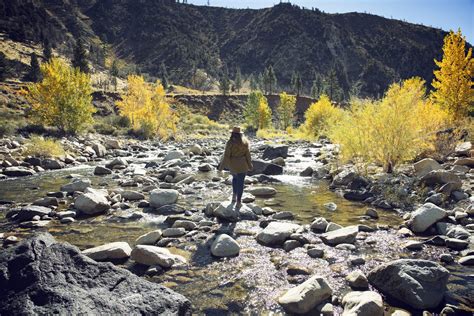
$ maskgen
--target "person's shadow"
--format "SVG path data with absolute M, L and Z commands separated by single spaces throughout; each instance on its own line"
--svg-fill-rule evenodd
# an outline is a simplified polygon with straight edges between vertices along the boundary
M 211 253 L 211 246 L 217 236 L 222 234 L 226 234 L 235 239 L 236 239 L 235 233 L 236 223 L 238 222 L 217 219 L 220 226 L 210 232 L 214 233 L 204 240 L 204 241 L 196 243 L 196 250 L 191 257 L 192 264 L 195 266 L 205 266 L 214 262 L 220 260 L 220 258 L 214 257 Z M 243 205 L 237 206 L 235 201 L 230 204 L 233 205 L 233 210 L 238 213 L 242 206 Z M 241 218 L 239 215 L 237 221 Z

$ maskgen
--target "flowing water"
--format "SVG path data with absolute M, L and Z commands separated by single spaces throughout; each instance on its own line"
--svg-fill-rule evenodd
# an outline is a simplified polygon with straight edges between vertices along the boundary
M 218 259 L 211 257 L 209 249 L 208 234 L 199 233 L 176 245 L 171 250 L 186 257 L 189 265 L 174 268 L 149 280 L 161 283 L 183 294 L 191 300 L 197 314 L 218 315 L 229 314 L 284 314 L 275 300 L 282 292 L 302 280 L 297 277 L 289 277 L 285 269 L 291 264 L 305 267 L 312 273 L 320 274 L 326 278 L 336 294 L 341 295 L 348 291 L 344 278 L 351 270 L 360 269 L 366 272 L 381 263 L 403 257 L 424 258 L 438 260 L 440 248 L 426 246 L 422 252 L 412 253 L 403 249 L 403 244 L 407 241 L 396 234 L 396 229 L 402 222 L 400 215 L 393 211 L 378 210 L 380 218 L 375 221 L 364 216 L 367 206 L 346 200 L 329 190 L 327 182 L 296 176 L 309 163 L 315 164 L 297 152 L 294 157 L 287 159 L 286 175 L 276 177 L 283 182 L 271 185 L 278 191 L 273 199 L 256 199 L 258 205 L 271 204 L 273 209 L 293 212 L 296 222 L 308 225 L 316 215 L 345 226 L 359 224 L 382 228 L 372 233 L 359 233 L 355 251 L 337 249 L 321 244 L 317 246 L 325 250 L 325 259 L 314 259 L 309 257 L 303 247 L 287 253 L 283 249 L 265 247 L 256 243 L 255 236 L 260 230 L 257 222 L 245 221 L 218 227 L 214 231 L 225 232 L 234 236 L 242 248 L 239 256 L 234 258 Z M 163 227 L 163 216 L 144 213 L 138 208 L 117 211 L 113 214 L 81 219 L 69 225 L 63 225 L 54 220 L 45 228 L 59 240 L 71 243 L 82 249 L 116 241 L 126 241 L 132 244 L 137 237 L 157 227 Z M 47 192 L 59 190 L 60 186 L 69 182 L 68 175 L 75 174 L 91 179 L 93 187 L 104 187 L 112 189 L 118 186 L 114 176 L 93 176 L 93 166 L 85 166 L 42 173 L 31 177 L 0 181 L 0 199 L 26 203 L 45 196 Z M 197 181 L 191 185 L 191 193 L 180 200 L 180 204 L 193 211 L 201 210 L 209 201 L 222 201 L 228 196 L 205 185 L 217 173 L 197 174 Z M 474 293 L 471 271 L 456 265 L 446 267 L 453 273 L 449 284 L 451 301 L 471 306 L 473 302 L 468 293 Z M 9 223 L 3 218 L 4 214 L 0 212 L 0 231 L 21 236 L 31 234 L 31 229 L 22 229 Z M 360 266 L 351 265 L 351 258 L 363 257 L 367 264 Z M 333 202 L 337 204 L 337 211 L 329 211 L 323 204 Z M 137 161 L 132 167 L 142 167 L 147 158 Z M 134 269 L 128 261 L 124 266 Z M 134 220 L 131 214 L 140 214 Z M 308 238 L 315 238 L 308 233 Z

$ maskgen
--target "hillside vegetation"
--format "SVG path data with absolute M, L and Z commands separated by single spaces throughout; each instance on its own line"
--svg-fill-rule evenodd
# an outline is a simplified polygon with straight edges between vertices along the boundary
M 98 68 L 110 67 L 110 60 L 114 58 L 123 61 L 122 75 L 132 72 L 145 74 L 153 79 L 162 77 L 165 70 L 171 83 L 197 87 L 197 81 L 202 81 L 203 89 L 208 89 L 207 81 L 216 83 L 221 76 L 229 76 L 233 81 L 239 68 L 246 83 L 253 79 L 258 82 L 265 70 L 271 65 L 276 75 L 278 90 L 293 90 L 292 79 L 296 75 L 301 78 L 301 93 L 308 95 L 319 79 L 326 84 L 335 84 L 341 91 L 337 97 L 333 94 L 332 99 L 348 99 L 350 95 L 380 97 L 392 82 L 418 75 L 428 82 L 432 81 L 433 59 L 441 56 L 440 50 L 445 32 L 432 28 L 360 13 L 338 14 L 328 14 L 315 10 L 302 9 L 290 4 L 281 4 L 270 8 L 257 10 L 241 9 L 231 9 L 183 4 L 172 1 L 137 1 L 131 0 L 31 1 L 10 0 L 0 5 L 0 31 L 16 41 L 31 41 L 52 45 L 59 53 L 72 56 L 76 38 L 82 38 L 86 41 L 91 62 Z

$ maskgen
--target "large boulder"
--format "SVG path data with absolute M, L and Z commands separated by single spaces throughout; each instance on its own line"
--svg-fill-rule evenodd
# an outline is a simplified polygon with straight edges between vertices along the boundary
M 191 304 L 185 297 L 163 286 L 148 281 L 133 274 L 126 270 L 107 263 L 97 262 L 82 254 L 79 249 L 66 243 L 57 243 L 50 234 L 41 234 L 26 240 L 20 244 L 0 252 L 0 315 L 18 314 L 27 315 L 43 315 L 50 314 L 69 315 L 73 314 L 92 315 L 135 315 L 140 314 L 191 315 Z
M 336 175 L 335 175 L 331 184 L 331 186 L 336 186 L 334 187 L 341 186 L 345 186 L 349 184 L 354 180 L 357 178 L 357 174 L 354 170 L 350 169 L 344 169 Z
M 332 290 L 324 278 L 316 275 L 299 285 L 288 290 L 278 299 L 278 303 L 288 312 L 298 314 L 304 314 L 309 312 L 314 309 L 314 308 L 332 295 Z
M 109 260 L 118 259 L 122 259 L 130 257 L 132 249 L 127 242 L 113 242 L 107 244 L 87 249 L 81 252 L 85 255 L 97 261 Z
M 162 231 L 160 230 L 154 230 L 140 236 L 136 239 L 135 244 L 140 245 L 154 245 L 162 236 Z
M 171 160 L 184 158 L 185 156 L 184 152 L 180 150 L 172 150 L 165 155 L 164 160 L 164 161 L 168 161 Z
M 256 236 L 258 242 L 264 245 L 269 246 L 276 246 L 281 245 L 289 238 L 291 234 L 295 233 L 300 227 L 300 225 L 292 223 L 282 222 L 270 222 L 266 228 Z
M 41 161 L 41 167 L 47 170 L 56 170 L 61 169 L 65 167 L 65 164 L 62 162 L 52 158 L 46 158 Z
M 123 168 L 129 165 L 126 159 L 121 157 L 119 157 L 114 159 L 105 165 L 105 167 L 110 169 L 119 168 Z
M 239 245 L 233 238 L 226 234 L 219 234 L 214 241 L 211 246 L 211 254 L 217 257 L 229 257 L 238 255 L 240 251 L 240 247 Z
M 141 193 L 136 191 L 130 190 L 127 190 L 120 192 L 122 198 L 126 199 L 124 200 L 133 201 L 142 200 L 145 198 L 144 194 Z
M 35 174 L 36 173 L 34 170 L 23 167 L 8 167 L 3 171 L 3 175 L 4 174 L 11 177 L 17 177 L 30 176 Z
M 461 156 L 468 155 L 472 148 L 472 143 L 468 141 L 469 142 L 463 142 L 456 145 L 455 150 L 456 155 Z
M 416 233 L 420 233 L 425 231 L 431 226 L 442 219 L 443 219 L 449 215 L 446 211 L 432 203 L 426 203 L 420 207 L 413 212 L 410 219 L 408 224 L 411 230 Z
M 287 158 L 288 154 L 288 146 L 286 145 L 270 145 L 272 146 L 267 146 L 263 153 L 262 158 L 267 160 L 271 160 L 279 157 L 286 158 Z
M 414 166 L 416 176 L 421 178 L 428 174 L 430 172 L 434 170 L 437 170 L 442 169 L 441 165 L 435 160 L 430 158 L 426 158 L 414 163 L 413 168 Z
M 434 170 L 429 172 L 424 176 L 421 179 L 422 182 L 428 185 L 434 185 L 452 183 L 459 184 L 457 183 L 462 183 L 461 179 L 455 173 L 442 169 L 438 170 Z
M 401 259 L 381 265 L 369 272 L 368 279 L 371 284 L 385 295 L 404 303 L 416 309 L 427 309 L 437 307 L 443 299 L 449 275 L 449 271 L 437 263 L 432 261 L 416 259 Z
M 373 316 L 383 316 L 384 314 L 383 302 L 382 297 L 378 293 L 371 291 L 364 291 L 362 292 L 349 292 L 343 297 L 342 304 L 344 307 L 343 316 L 364 316 L 368 315 Z
M 220 203 L 213 211 L 212 215 L 222 220 L 231 222 L 235 222 L 241 219 L 246 219 L 253 220 L 257 217 L 253 211 L 245 204 L 237 208 L 235 203 L 229 201 Z
M 332 246 L 335 246 L 339 244 L 351 244 L 355 242 L 357 234 L 358 234 L 358 226 L 349 226 L 347 227 L 342 228 L 332 231 L 328 232 L 320 236 L 321 240 L 325 243 Z
M 283 167 L 273 163 L 267 162 L 263 160 L 258 159 L 254 159 L 253 161 L 252 159 L 253 169 L 248 172 L 248 175 L 252 176 L 253 175 L 261 174 L 268 175 L 279 175 L 283 173 Z
M 99 143 L 94 143 L 96 144 L 93 144 L 92 148 L 94 151 L 97 157 L 104 157 L 106 154 L 107 150 L 105 146 Z
M 175 204 L 176 203 L 178 199 L 179 193 L 177 190 L 171 189 L 156 189 L 150 192 L 150 205 L 154 208 L 159 208 L 165 205 Z
M 60 190 L 69 193 L 73 193 L 77 191 L 79 192 L 83 192 L 84 191 L 91 186 L 91 181 L 88 179 L 74 179 L 71 183 L 61 186 Z
M 79 195 L 76 199 L 74 203 L 74 207 L 78 210 L 86 214 L 91 215 L 102 213 L 110 209 L 110 204 L 103 192 L 101 191 L 88 188 L 86 193 Z
M 247 190 L 248 192 L 257 197 L 271 197 L 275 195 L 277 191 L 274 188 L 270 187 L 252 187 Z
M 18 213 L 16 210 L 13 210 L 15 213 L 14 219 L 20 222 L 33 220 L 32 219 L 36 216 L 40 216 L 41 217 L 49 215 L 51 213 L 51 209 L 43 206 L 32 205 L 28 205 L 21 208 Z M 7 217 L 9 216 L 7 213 Z
M 172 266 L 177 263 L 186 263 L 186 260 L 181 256 L 173 254 L 166 248 L 147 245 L 137 245 L 132 251 L 131 255 L 131 259 L 138 263 L 145 265 L 150 266 L 158 265 L 164 268 L 168 268 Z

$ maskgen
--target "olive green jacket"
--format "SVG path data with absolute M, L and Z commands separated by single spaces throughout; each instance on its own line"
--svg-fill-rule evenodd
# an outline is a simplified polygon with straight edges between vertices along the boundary
M 241 173 L 245 173 L 253 169 L 249 148 L 248 144 L 236 144 L 230 141 L 228 141 L 226 145 L 224 155 L 221 162 L 219 166 L 219 170 L 221 171 L 225 168 L 228 168 L 232 174 Z

